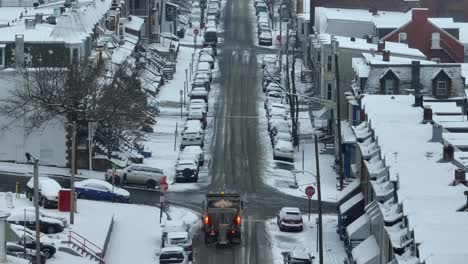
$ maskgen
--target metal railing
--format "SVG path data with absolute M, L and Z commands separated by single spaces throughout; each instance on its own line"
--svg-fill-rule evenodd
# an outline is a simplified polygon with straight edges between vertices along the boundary
M 69 245 L 72 244 L 78 247 L 79 250 L 81 250 L 81 254 L 85 254 L 86 253 L 90 255 L 96 259 L 99 263 L 100 264 L 104 264 L 103 251 L 103 249 L 98 246 L 77 233 L 73 231 L 69 231 L 68 241 Z

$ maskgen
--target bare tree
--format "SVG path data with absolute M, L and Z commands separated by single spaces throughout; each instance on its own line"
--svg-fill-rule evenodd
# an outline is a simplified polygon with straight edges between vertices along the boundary
M 141 84 L 135 71 L 128 65 L 118 65 L 99 63 L 84 60 L 68 65 L 58 63 L 56 67 L 45 66 L 24 67 L 19 70 L 23 83 L 20 89 L 12 90 L 10 96 L 0 101 L 0 114 L 8 117 L 11 121 L 2 128 L 6 129 L 20 119 L 26 119 L 26 130 L 30 132 L 43 126 L 53 119 L 60 117 L 69 123 L 75 122 L 79 126 L 87 126 L 89 122 L 94 122 L 103 126 L 107 126 L 119 131 L 118 136 L 122 135 L 123 131 L 130 130 L 138 131 L 146 119 L 148 112 L 147 95 L 141 88 Z

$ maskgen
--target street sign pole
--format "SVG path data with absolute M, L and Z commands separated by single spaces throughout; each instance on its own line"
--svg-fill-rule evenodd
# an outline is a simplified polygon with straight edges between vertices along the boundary
M 305 189 L 305 194 L 307 195 L 308 199 L 308 221 L 310 222 L 311 203 L 311 199 L 315 192 L 315 190 L 313 186 L 307 186 Z
M 161 224 L 163 214 L 164 202 L 164 192 L 162 192 L 160 198 L 160 216 L 159 223 Z
M 308 202 L 308 222 L 310 222 L 310 218 L 311 208 L 311 197 L 309 197 Z

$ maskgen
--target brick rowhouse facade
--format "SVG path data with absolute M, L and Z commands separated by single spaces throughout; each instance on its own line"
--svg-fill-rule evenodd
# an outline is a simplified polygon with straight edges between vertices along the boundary
M 459 63 L 464 62 L 464 46 L 454 37 L 444 30 L 431 23 L 428 19 L 429 13 L 427 9 L 412 9 L 412 20 L 400 28 L 395 30 L 381 39 L 382 41 L 400 42 L 400 33 L 406 34 L 407 44 L 412 48 L 418 49 L 430 59 L 440 59 L 440 62 L 445 63 L 451 63 L 455 62 Z M 439 36 L 434 36 L 434 34 Z

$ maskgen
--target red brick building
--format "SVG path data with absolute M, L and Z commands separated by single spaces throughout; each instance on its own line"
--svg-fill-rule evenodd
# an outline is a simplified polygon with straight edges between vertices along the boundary
M 380 11 L 398 11 L 405 12 L 412 8 L 428 8 L 430 11 L 430 17 L 453 17 L 455 21 L 459 22 L 464 21 L 468 22 L 468 0 L 410 0 L 412 1 L 404 0 L 310 0 L 310 10 L 314 10 L 315 7 L 329 7 L 338 8 L 361 9 L 367 9 L 371 10 L 373 8 Z M 310 21 L 315 21 L 315 17 L 314 12 L 311 12 L 311 16 Z
M 412 20 L 406 24 L 383 37 L 381 40 L 386 41 L 406 43 L 412 48 L 418 49 L 430 59 L 444 63 L 458 62 L 459 63 L 464 62 L 464 45 L 453 36 L 446 31 L 436 26 L 428 20 L 429 13 L 428 9 L 422 8 L 412 9 Z

